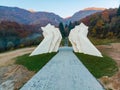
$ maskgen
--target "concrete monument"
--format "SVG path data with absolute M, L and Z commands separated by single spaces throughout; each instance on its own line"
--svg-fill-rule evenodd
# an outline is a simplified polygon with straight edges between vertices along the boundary
M 42 41 L 38 46 L 30 55 L 31 56 L 40 54 L 53 52 L 57 52 L 61 41 L 62 37 L 60 33 L 59 29 L 50 24 L 49 24 L 44 27 L 42 27 L 44 39 Z
M 81 24 L 77 26 L 73 29 L 71 31 L 69 35 L 69 39 L 73 47 L 73 50 L 76 52 L 78 52 L 91 55 L 102 57 L 102 55 L 99 51 L 90 41 L 87 37 L 88 31 L 88 27 L 82 23 Z

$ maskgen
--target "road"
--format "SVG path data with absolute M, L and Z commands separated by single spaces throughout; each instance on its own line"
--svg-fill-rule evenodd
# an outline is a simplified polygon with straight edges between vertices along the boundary
M 62 47 L 64 48 L 60 48 L 59 53 L 54 56 L 43 68 L 28 81 L 20 90 L 104 90 L 102 86 L 101 85 L 86 68 L 79 60 L 75 55 L 73 52 L 72 48 L 66 47 Z

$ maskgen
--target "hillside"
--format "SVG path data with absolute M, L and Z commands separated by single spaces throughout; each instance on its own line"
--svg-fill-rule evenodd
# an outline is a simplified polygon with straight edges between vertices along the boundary
M 39 44 L 41 35 L 41 29 L 36 27 L 37 26 L 29 25 L 19 24 L 15 22 L 6 21 L 2 21 L 1 23 L 0 21 L 0 52 L 13 49 L 16 48 L 24 47 L 27 46 Z
M 16 7 L 10 7 L 0 6 L 0 21 L 12 21 L 22 24 L 39 24 L 40 26 L 44 26 L 49 23 L 56 25 L 57 25 L 61 22 L 63 22 L 63 19 L 59 16 L 53 13 L 45 12 L 31 12 L 27 10 Z
M 72 22 L 81 20 L 82 18 L 86 18 L 85 17 L 95 13 L 100 12 L 104 10 L 105 10 L 105 8 L 101 8 L 89 7 L 91 8 L 86 8 L 83 10 L 81 10 L 77 12 L 72 16 L 66 19 L 65 19 L 68 24 L 70 21 Z
M 82 22 L 89 26 L 89 35 L 93 37 L 102 38 L 120 38 L 120 23 L 119 25 L 120 20 L 120 16 L 117 16 L 117 9 L 110 9 L 106 10 L 102 12 L 97 13 L 89 16 L 85 18 L 78 22 Z
M 28 10 L 23 9 L 16 7 L 12 7 L 0 6 L 0 21 L 12 21 L 22 24 L 29 24 L 41 26 L 45 26 L 46 24 L 50 23 L 54 25 L 58 26 L 60 22 L 64 22 L 62 23 L 67 24 L 71 21 L 71 22 L 80 20 L 81 19 L 89 15 L 93 14 L 97 12 L 103 11 L 103 7 L 102 9 L 100 8 L 87 8 L 83 10 L 81 10 L 77 12 L 72 16 L 66 19 L 64 19 L 58 15 L 54 14 L 55 13 L 45 12 L 36 12 Z

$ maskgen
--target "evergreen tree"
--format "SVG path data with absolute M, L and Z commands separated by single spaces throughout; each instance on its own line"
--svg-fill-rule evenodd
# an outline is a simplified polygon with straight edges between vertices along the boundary
M 61 33 L 63 38 L 67 37 L 66 36 L 64 26 L 62 22 L 59 24 L 59 29 Z
M 72 30 L 73 28 L 74 27 L 72 23 L 70 22 L 68 27 L 70 32 L 71 28 Z
M 120 16 L 120 5 L 117 11 L 117 16 Z
M 72 23 L 70 22 L 68 27 L 70 31 L 72 28 Z
M 65 26 L 65 32 L 67 38 L 69 34 L 69 28 L 67 24 Z

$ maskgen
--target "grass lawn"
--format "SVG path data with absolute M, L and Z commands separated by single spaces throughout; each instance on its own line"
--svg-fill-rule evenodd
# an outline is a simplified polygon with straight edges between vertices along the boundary
M 113 76 L 111 75 L 116 74 L 114 73 L 119 70 L 118 69 L 116 62 L 112 59 L 106 56 L 102 57 L 98 57 L 84 54 L 80 53 L 75 53 L 76 55 L 79 59 L 87 68 L 96 78 L 99 78 L 103 76 Z
M 49 53 L 37 55 L 29 57 L 29 54 L 26 54 L 22 56 L 17 57 L 16 60 L 16 64 L 19 64 L 24 66 L 28 68 L 28 70 L 35 71 L 36 72 L 40 70 L 46 63 L 50 61 L 51 58 L 55 55 L 57 54 L 54 52 L 53 53 Z

